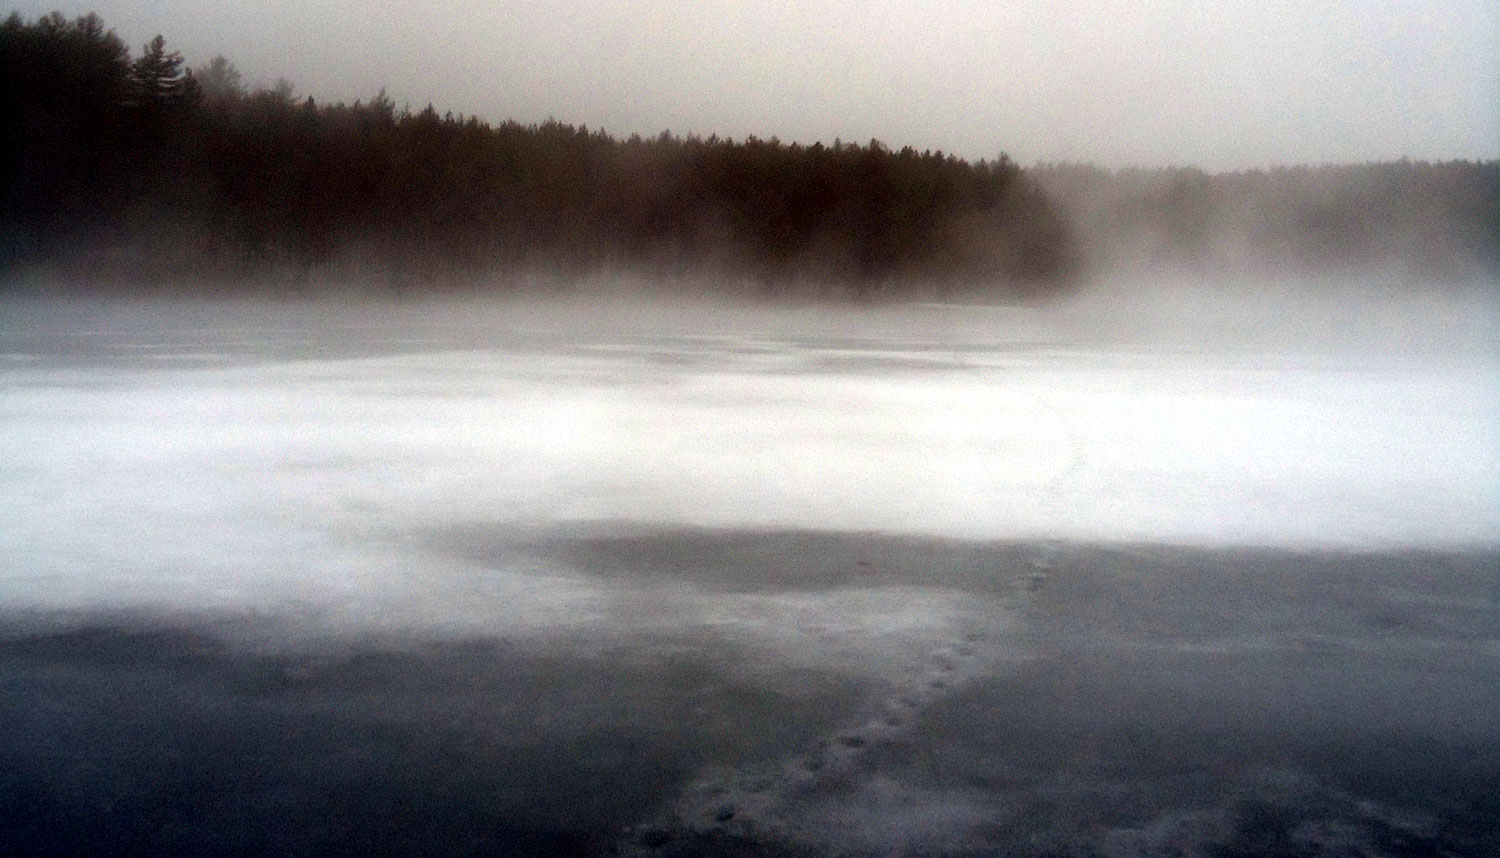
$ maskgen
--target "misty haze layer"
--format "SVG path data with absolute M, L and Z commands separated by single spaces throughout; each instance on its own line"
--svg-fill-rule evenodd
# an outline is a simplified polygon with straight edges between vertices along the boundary
M 431 552 L 419 534 L 480 523 L 517 532 L 585 522 L 883 532 L 996 540 L 1038 539 L 1367 550 L 1493 546 L 1500 528 L 1500 374 L 1484 298 L 1373 299 L 1361 310 L 1344 300 L 1238 300 L 1084 301 L 1058 309 L 914 305 L 840 312 L 598 301 L 548 307 L 508 302 L 357 306 L 191 302 L 96 305 L 11 302 L 4 310 L 4 393 L 0 397 L 0 551 L 7 559 L 0 599 L 8 607 L 292 607 L 420 625 L 565 624 L 604 610 L 597 592 L 544 568 L 489 569 L 481 580 L 467 564 Z

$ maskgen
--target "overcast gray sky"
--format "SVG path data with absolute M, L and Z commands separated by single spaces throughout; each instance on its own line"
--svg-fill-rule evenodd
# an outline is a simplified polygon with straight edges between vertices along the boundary
M 397 102 L 528 122 L 554 118 L 622 134 L 658 132 L 776 136 L 786 140 L 870 139 L 989 158 L 1004 150 L 1019 161 L 1078 159 L 1113 165 L 1183 163 L 1218 169 L 1267 164 L 1409 158 L 1500 158 L 1500 0 L 1220 0 L 990 0 L 571 0 L 565 3 L 465 0 L 440 3 L 409 0 L 95 0 L 83 2 L 25 2 L 22 14 L 98 12 L 134 48 L 159 31 L 194 64 L 223 52 L 254 82 L 286 77 L 319 100 L 367 98 L 383 86 Z

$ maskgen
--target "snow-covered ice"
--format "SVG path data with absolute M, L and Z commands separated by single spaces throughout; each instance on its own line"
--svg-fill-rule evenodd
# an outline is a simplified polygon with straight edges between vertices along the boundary
M 1411 302 L 1336 327 L 1338 302 L 1286 311 L 1318 336 L 1236 327 L 1244 308 L 1206 312 L 1197 337 L 1172 336 L 1194 317 L 1166 302 L 1157 328 L 1146 311 L 924 305 L 852 308 L 672 308 L 607 300 L 554 306 L 446 301 L 415 306 L 188 302 L 6 305 L 0 351 L 0 601 L 13 606 L 153 605 L 310 607 L 456 622 L 503 602 L 517 623 L 579 622 L 597 613 L 598 582 L 571 578 L 565 570 L 519 569 L 513 587 L 496 571 L 481 589 L 412 534 L 474 522 L 525 528 L 598 520 L 672 526 L 873 531 L 965 537 L 1361 549 L 1492 546 L 1500 535 L 1500 375 L 1489 325 L 1464 306 Z M 1394 325 L 1408 340 L 1376 337 Z

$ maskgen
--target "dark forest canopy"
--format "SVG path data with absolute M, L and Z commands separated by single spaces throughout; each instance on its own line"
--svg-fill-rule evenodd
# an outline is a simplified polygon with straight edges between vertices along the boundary
M 247 92 L 232 65 L 220 58 L 193 72 L 158 37 L 133 60 L 124 45 L 93 15 L 70 21 L 56 14 L 29 23 L 14 15 L 0 28 L 3 194 L 0 252 L 10 268 L 38 266 L 131 278 L 325 278 L 387 276 L 402 284 L 443 282 L 526 267 L 569 273 L 633 270 L 649 274 L 741 273 L 771 289 L 801 281 L 846 284 L 858 292 L 892 288 L 893 284 L 971 281 L 1038 283 L 1066 274 L 1069 242 L 1062 224 L 1041 195 L 1008 159 L 972 163 L 938 152 L 892 151 L 879 143 L 802 146 L 771 140 L 671 136 L 623 139 L 558 122 L 490 125 L 472 117 L 399 109 L 384 94 L 352 105 L 293 98 L 290 84 Z
M 0 270 L 7 280 L 35 271 L 120 283 L 383 283 L 401 287 L 480 282 L 500 288 L 524 271 L 567 281 L 592 273 L 632 272 L 658 279 L 750 284 L 772 291 L 811 285 L 868 294 L 981 285 L 1009 292 L 1053 288 L 1085 270 L 1132 260 L 1147 264 L 1276 264 L 1295 269 L 1399 264 L 1446 274 L 1470 264 L 1494 270 L 1500 205 L 1500 164 L 1391 164 L 1214 175 L 1188 170 L 1113 172 L 1071 165 L 1020 169 L 1006 157 L 972 163 L 947 154 L 870 144 L 785 144 L 775 139 L 661 136 L 625 139 L 560 122 L 526 125 L 399 108 L 383 94 L 351 105 L 296 98 L 289 82 L 250 91 L 223 57 L 192 70 L 158 37 L 133 54 L 96 16 L 66 19 L 57 13 L 30 22 L 14 14 L 0 26 Z

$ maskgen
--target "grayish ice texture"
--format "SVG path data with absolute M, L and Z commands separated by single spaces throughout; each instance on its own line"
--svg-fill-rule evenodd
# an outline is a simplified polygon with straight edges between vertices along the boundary
M 1494 286 L 1362 282 L 1104 283 L 1059 304 L 750 306 L 638 297 L 497 301 L 9 301 L 0 305 L 0 771 L 0 847 L 194 856 L 232 842 L 263 852 L 334 841 L 351 854 L 840 854 L 1466 854 L 1493 854 L 1500 622 L 1494 572 L 1500 521 L 1500 383 Z
M 857 531 L 973 538 L 1368 549 L 1492 547 L 1500 533 L 1500 392 L 1491 291 L 1305 283 L 1102 287 L 1062 305 L 754 308 L 620 298 L 552 303 L 461 301 L 408 304 L 141 302 L 97 305 L 15 301 L 4 308 L 0 362 L 0 601 L 11 607 L 172 606 L 330 610 L 363 621 L 550 627 L 596 620 L 611 610 L 602 586 L 532 568 L 467 569 L 434 555 L 410 534 L 480 521 L 520 530 L 616 520 L 652 526 Z

